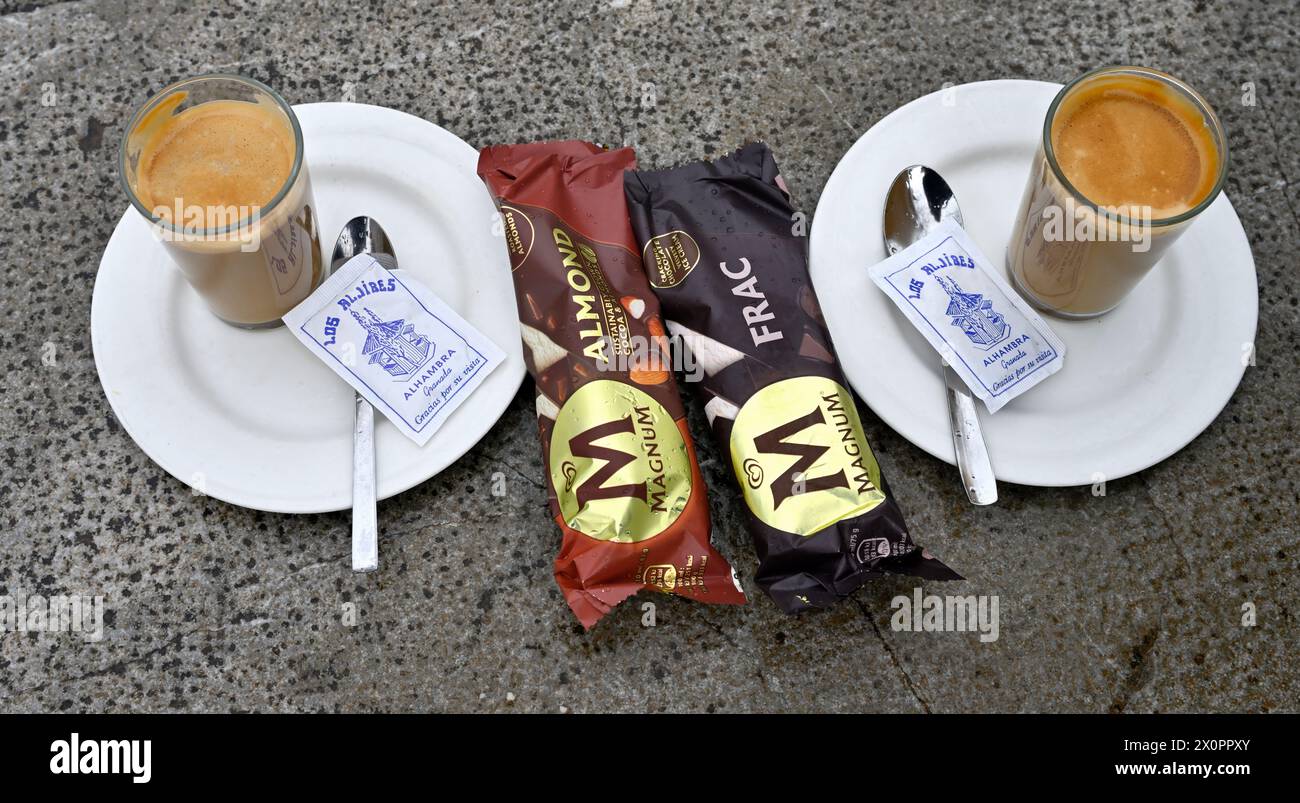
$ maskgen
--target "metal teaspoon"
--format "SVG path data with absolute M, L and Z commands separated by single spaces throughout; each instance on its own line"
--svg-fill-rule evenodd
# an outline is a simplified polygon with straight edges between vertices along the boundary
M 353 477 L 352 565 L 354 572 L 368 572 L 378 568 L 376 478 L 373 407 L 359 394 L 355 394 Z M 357 216 L 345 224 L 335 244 L 331 261 L 331 273 L 353 257 L 360 254 L 369 254 L 388 270 L 397 269 L 397 260 L 388 237 L 376 221 L 366 216 Z
M 900 172 L 891 185 L 886 198 L 884 217 L 884 239 L 887 252 L 892 255 L 925 236 L 940 223 L 947 220 L 963 226 L 963 219 L 953 191 L 937 172 L 923 165 L 913 165 Z M 941 359 L 957 465 L 970 502 L 976 505 L 986 505 L 997 501 L 996 481 L 982 434 L 974 401 L 963 380 Z

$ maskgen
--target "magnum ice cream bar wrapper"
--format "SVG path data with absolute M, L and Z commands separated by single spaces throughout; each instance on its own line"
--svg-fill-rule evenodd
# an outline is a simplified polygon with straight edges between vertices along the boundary
M 668 330 L 688 353 L 689 365 L 702 371 L 707 402 L 705 411 L 722 453 L 728 454 L 748 508 L 750 528 L 760 561 L 756 581 L 785 612 L 834 604 L 872 578 L 888 573 L 957 580 L 960 576 L 915 545 L 864 434 L 853 399 L 840 368 L 809 279 L 804 238 L 795 234 L 797 219 L 772 154 L 764 144 L 753 144 L 712 162 L 696 162 L 672 170 L 629 172 L 625 178 L 629 209 L 649 280 L 662 303 Z
M 744 603 L 745 598 L 730 566 L 710 544 L 710 522 L 705 488 L 667 358 L 667 341 L 657 302 L 646 279 L 629 221 L 622 174 L 636 165 L 632 149 L 607 151 L 586 142 L 571 141 L 488 147 L 481 151 L 477 170 L 497 203 L 511 262 L 526 363 L 536 387 L 536 412 L 546 467 L 551 510 L 564 536 L 554 573 L 570 607 L 585 627 L 589 628 L 618 603 L 645 587 L 714 603 Z

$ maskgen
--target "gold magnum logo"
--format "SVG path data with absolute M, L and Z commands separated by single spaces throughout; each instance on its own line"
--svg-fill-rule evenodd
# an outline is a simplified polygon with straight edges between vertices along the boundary
M 594 380 L 583 385 L 561 406 L 551 438 L 549 456 L 552 485 L 563 517 L 568 526 L 595 539 L 619 542 L 637 542 L 653 538 L 673 523 L 685 507 L 692 490 L 692 469 L 685 441 L 673 417 L 656 400 L 634 386 L 611 380 Z
M 797 493 L 808 493 L 831 488 L 848 487 L 848 478 L 843 470 L 827 475 L 808 479 L 808 474 L 824 454 L 830 450 L 830 446 L 792 442 L 785 440 L 815 425 L 826 424 L 826 419 L 821 407 L 817 406 L 806 414 L 755 437 L 754 444 L 757 450 L 766 455 L 790 455 L 798 458 L 769 484 L 774 510 Z
M 812 376 L 791 378 L 764 387 L 746 402 L 736 417 L 730 444 L 733 465 L 749 508 L 764 523 L 781 530 L 809 537 L 840 520 L 863 514 L 884 501 L 878 465 L 868 446 L 849 392 L 833 380 Z
M 592 500 L 625 497 L 647 500 L 646 482 L 606 486 L 606 482 L 628 464 L 636 460 L 636 455 L 595 444 L 599 440 L 614 434 L 635 432 L 631 415 L 592 427 L 569 439 L 570 453 L 576 457 L 586 458 L 604 463 L 576 488 L 575 495 L 579 507 L 586 507 Z M 566 478 L 570 472 L 566 469 Z M 572 470 L 576 474 L 576 467 Z

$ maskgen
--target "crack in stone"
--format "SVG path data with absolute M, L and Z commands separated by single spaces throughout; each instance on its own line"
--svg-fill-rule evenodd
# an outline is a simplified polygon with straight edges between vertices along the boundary
M 1191 582 L 1193 578 L 1192 566 L 1181 546 L 1174 537 L 1174 529 L 1168 513 L 1159 503 L 1152 491 L 1149 482 L 1143 477 L 1142 482 L 1143 490 L 1153 509 L 1159 513 L 1164 525 L 1164 539 L 1167 540 L 1183 565 L 1186 581 Z M 1170 592 L 1176 602 L 1186 608 L 1187 604 L 1182 598 L 1178 591 L 1178 584 L 1170 584 Z
M 1300 215 L 1292 202 L 1288 191 L 1291 187 L 1291 183 L 1282 165 L 1281 159 L 1276 148 L 1274 148 L 1273 159 L 1276 168 L 1284 183 L 1281 194 L 1295 224 L 1300 228 Z M 1271 141 L 1275 144 L 1281 141 L 1278 137 L 1273 119 L 1268 109 L 1262 109 L 1271 134 Z
M 58 680 L 60 685 L 72 683 L 112 674 L 126 676 L 126 667 L 146 661 L 165 652 L 170 648 L 178 648 L 187 636 L 200 632 L 206 628 L 200 628 L 189 632 L 178 634 L 168 639 L 161 645 L 151 649 L 139 656 L 128 659 L 118 660 L 105 667 L 75 676 Z M 52 681 L 47 681 L 24 690 L 22 694 L 35 694 L 43 691 L 51 685 Z
M 38 11 L 48 10 L 75 4 L 74 0 L 68 0 L 65 2 L 61 2 L 46 4 L 35 3 L 35 2 L 22 3 L 11 8 L 0 12 L 0 18 L 14 16 L 20 14 L 26 14 Z
M 921 695 L 918 688 L 906 670 L 902 665 L 892 647 L 885 638 L 864 604 L 855 597 L 852 602 L 857 605 L 886 651 L 895 667 L 903 678 L 906 686 L 921 707 L 924 713 L 933 713 L 929 705 Z
M 545 484 L 534 479 L 523 472 L 498 455 L 483 449 L 478 456 L 481 460 L 487 458 L 494 462 L 504 466 L 509 469 L 521 478 L 540 489 L 545 490 Z
M 840 113 L 839 108 L 826 90 L 814 81 L 813 85 L 825 100 L 829 108 L 834 119 L 855 135 L 858 133 L 857 129 L 848 122 Z
M 1125 677 L 1110 708 L 1110 713 L 1123 713 L 1136 693 L 1149 684 L 1154 675 L 1154 668 L 1148 660 L 1150 654 L 1160 635 L 1160 628 L 1153 628 L 1146 631 L 1138 643 L 1132 647 L 1129 672 Z
M 740 649 L 736 642 L 726 630 L 721 626 L 707 619 L 702 620 L 705 625 L 713 630 L 720 636 L 734 649 Z

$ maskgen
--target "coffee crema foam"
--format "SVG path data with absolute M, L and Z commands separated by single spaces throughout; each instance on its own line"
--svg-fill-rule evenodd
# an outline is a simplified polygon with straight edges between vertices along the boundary
M 1216 183 L 1220 159 L 1212 133 L 1197 109 L 1175 91 L 1148 80 L 1124 75 L 1103 79 L 1068 96 L 1057 110 L 1050 135 L 1056 161 L 1066 178 L 1091 204 L 1112 208 L 1148 207 L 1154 219 L 1173 217 L 1191 209 L 1207 197 Z
M 280 111 L 260 104 L 234 100 L 217 100 L 199 104 L 172 116 L 156 128 L 142 149 L 134 189 L 141 202 L 163 219 L 170 221 L 176 208 L 208 210 L 209 227 L 234 222 L 224 218 L 224 210 L 266 208 L 291 177 L 295 154 L 295 142 L 292 130 Z

